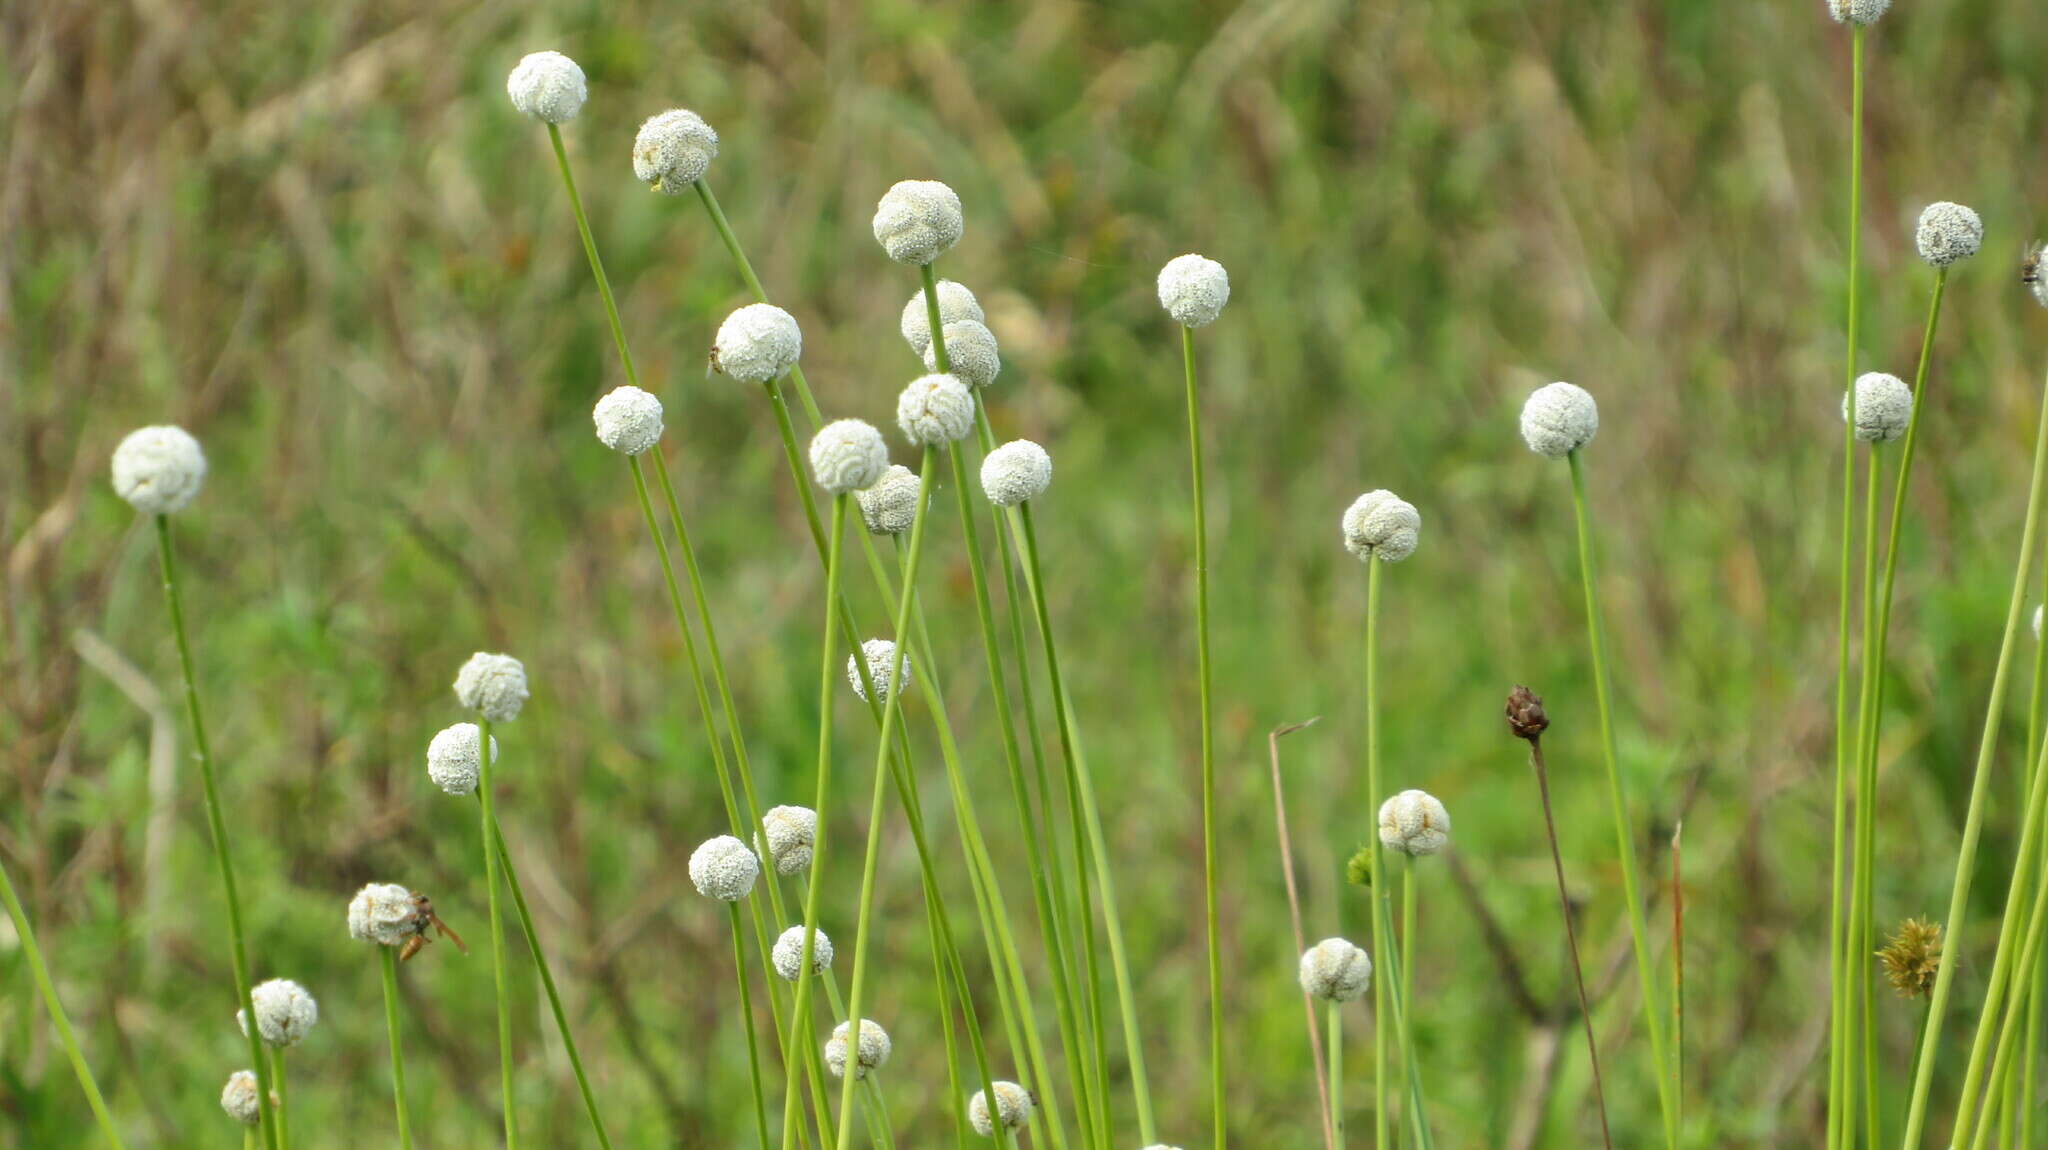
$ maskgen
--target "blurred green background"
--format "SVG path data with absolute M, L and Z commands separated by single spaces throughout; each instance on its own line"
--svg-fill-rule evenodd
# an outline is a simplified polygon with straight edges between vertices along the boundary
M 176 521 L 259 976 L 300 979 L 320 999 L 321 1027 L 292 1055 L 294 1128 L 304 1146 L 388 1144 L 389 1098 L 375 955 L 345 935 L 344 907 L 359 884 L 384 879 L 426 891 L 475 949 L 488 937 L 472 810 L 428 783 L 424 748 L 456 720 L 454 669 L 474 649 L 523 657 L 535 682 L 527 717 L 503 732 L 500 811 L 620 1145 L 733 1146 L 753 1137 L 723 909 L 696 895 L 683 861 L 725 825 L 657 568 L 621 462 L 590 431 L 589 408 L 622 380 L 543 130 L 512 112 L 503 78 L 524 51 L 555 48 L 589 75 L 590 101 L 564 132 L 648 387 L 668 404 L 665 445 L 711 584 L 766 801 L 808 802 L 821 579 L 760 393 L 705 371 L 705 354 L 743 288 L 694 199 L 652 195 L 631 177 L 637 123 L 664 107 L 702 113 L 724 138 L 710 178 L 777 301 L 802 322 L 806 366 L 827 414 L 890 420 L 896 390 L 920 369 L 895 331 L 916 277 L 878 250 L 867 220 L 900 177 L 940 178 L 966 203 L 969 230 L 939 272 L 976 288 L 1003 345 L 998 434 L 1039 440 L 1058 462 L 1039 509 L 1054 617 L 1100 779 L 1164 1138 L 1207 1144 L 1204 990 L 1185 427 L 1175 332 L 1158 309 L 1152 278 L 1166 258 L 1197 249 L 1228 265 L 1234 297 L 1221 321 L 1200 333 L 1210 476 L 1234 1145 L 1307 1146 L 1318 1140 L 1267 773 L 1266 732 L 1322 716 L 1283 745 L 1310 936 L 1367 932 L 1342 862 L 1371 829 L 1361 730 L 1363 569 L 1342 551 L 1339 515 L 1362 490 L 1391 487 L 1422 509 L 1424 544 L 1387 573 L 1384 722 L 1388 781 L 1442 796 L 1456 821 L 1455 853 L 1423 868 L 1417 1026 L 1441 1146 L 1577 1146 L 1596 1136 L 1545 843 L 1524 747 L 1506 735 L 1500 703 L 1526 681 L 1548 698 L 1560 834 L 1584 918 L 1617 1139 L 1649 1142 L 1657 1123 L 1604 804 L 1564 468 L 1522 447 L 1515 416 L 1526 392 L 1552 378 L 1588 386 L 1604 426 L 1587 457 L 1617 666 L 1623 749 L 1660 939 L 1669 923 L 1667 842 L 1684 819 L 1687 1092 L 1693 1146 L 1809 1146 L 1820 1131 L 1849 40 L 1819 2 L 341 3 L 17 0 L 0 9 L 0 843 L 132 1146 L 232 1146 L 240 1133 L 218 1111 L 224 1077 L 246 1061 L 229 990 L 224 916 L 181 715 L 151 538 L 106 484 L 107 456 L 132 427 L 176 421 L 204 441 L 213 467 L 202 498 Z M 1931 273 L 1914 258 L 1910 226 L 1924 202 L 1973 205 L 1987 224 L 1985 252 L 1953 275 L 1911 496 L 1885 725 L 1877 916 L 1943 914 L 2007 594 L 2047 340 L 2016 284 L 2045 158 L 2048 9 L 1996 0 L 1903 0 L 1871 35 L 1863 366 L 1911 375 Z M 424 1146 L 495 1140 L 489 958 L 438 945 L 404 971 L 415 1121 Z M 881 868 L 876 1008 L 897 1042 L 884 1082 L 905 1146 L 951 1138 L 914 857 L 893 817 Z M 1038 953 L 956 522 L 943 501 L 922 586 L 1018 930 Z M 0 1148 L 93 1144 L 91 1121 L 7 930 L 0 926 Z M 535 1145 L 590 1143 L 529 963 L 517 951 L 519 1109 Z M 1950 1042 L 1966 1042 L 2016 835 L 2016 706 L 1988 824 Z M 838 698 L 843 795 L 833 830 L 858 841 L 873 733 Z M 927 714 L 908 708 L 956 907 L 969 906 Z M 1885 1066 L 1898 1089 L 1919 1007 L 1881 999 Z M 1370 1128 L 1370 1038 L 1358 1010 L 1350 1059 L 1354 1143 Z M 831 867 L 824 924 L 849 944 L 858 867 Z M 1936 1133 L 1953 1103 L 1958 1057 L 1937 1078 Z M 848 583 L 878 629 L 883 613 L 864 574 Z

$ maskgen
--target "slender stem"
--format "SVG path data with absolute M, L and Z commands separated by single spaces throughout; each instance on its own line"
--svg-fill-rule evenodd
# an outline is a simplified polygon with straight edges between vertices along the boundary
M 208 737 L 196 685 L 196 676 L 176 573 L 175 554 L 168 515 L 154 515 L 161 577 L 179 658 L 187 711 L 201 776 L 211 839 L 227 906 L 232 972 L 238 1005 L 252 1022 L 256 1018 L 246 955 L 244 922 Z M 271 1104 L 269 1075 L 257 1026 L 245 1028 L 252 1068 L 258 1079 L 259 1131 L 268 1150 L 279 1150 Z
M 1560 901 L 1560 909 L 1567 938 L 1582 1023 L 1584 1029 L 1606 1150 L 1612 1150 L 1613 1142 L 1608 1117 L 1594 1021 L 1586 988 L 1569 893 L 1561 857 L 1548 785 L 1548 772 L 1539 737 L 1530 740 L 1532 765 L 1538 784 Z
M 499 900 L 499 859 L 492 791 L 492 723 L 488 717 L 478 714 L 480 767 L 477 791 L 481 806 L 480 823 L 488 893 L 489 923 L 497 1017 L 506 1146 L 510 1150 L 517 1147 L 517 1134 L 508 969 L 506 964 L 502 915 Z
M 1402 924 L 1400 942 L 1402 960 L 1401 967 L 1403 981 L 1400 990 L 1404 1003 L 1412 1003 L 1414 971 L 1413 958 L 1415 946 L 1414 942 L 1416 911 L 1416 896 L 1413 861 L 1411 857 L 1404 863 L 1402 871 Z
M 769 1122 L 766 1111 L 765 1089 L 762 1080 L 750 985 L 745 957 L 744 930 L 737 902 L 727 902 L 732 930 L 733 951 L 742 1007 L 741 1018 L 746 1039 L 759 1142 L 762 1150 L 770 1150 Z
M 1332 998 L 1327 1005 L 1328 1027 L 1328 1083 L 1325 1091 L 1326 1107 L 1326 1124 L 1335 1145 L 1340 1150 L 1345 1145 L 1342 1100 L 1342 1022 L 1341 1003 Z
M 1381 562 L 1376 551 L 1367 558 L 1367 604 L 1365 624 L 1365 673 L 1364 680 L 1368 807 L 1381 801 L 1377 691 L 1378 669 L 1378 625 L 1381 576 Z M 1387 1067 L 1391 1057 L 1393 1007 L 1389 984 L 1393 973 L 1383 969 L 1373 981 L 1374 1009 L 1375 1150 L 1393 1150 Z M 1384 967 L 1388 965 L 1391 924 L 1383 931 L 1382 917 L 1376 908 L 1382 902 L 1385 883 L 1382 847 L 1375 834 L 1367 841 L 1370 897 L 1375 909 L 1370 920 L 1371 951 Z
M 122 1150 L 124 1143 L 63 1007 L 30 923 L 4 865 L 0 863 L 0 901 L 4 903 L 36 984 L 64 1049 L 107 1143 L 117 1150 Z
M 267 1052 L 271 1063 L 271 1071 L 275 1095 L 275 1110 L 278 1139 L 281 1150 L 289 1150 L 288 1097 L 285 1070 L 285 1057 L 283 1048 L 270 1047 Z
M 558 125 L 550 123 L 548 129 L 550 139 L 575 217 L 580 237 L 599 289 L 613 336 L 628 383 L 637 386 L 639 381 L 632 357 L 626 342 L 619 310 L 592 236 L 584 206 L 577 190 L 570 164 Z
M 395 948 L 379 945 L 379 951 L 392 1073 L 393 1093 L 401 1150 L 411 1150 L 413 1143 L 408 1117 L 405 1074 L 401 1042 L 399 995 L 396 978 L 397 959 Z
M 2030 985 L 2023 1060 L 2015 1102 L 2019 1132 L 2016 1146 L 2032 1147 L 2038 1088 L 2037 1064 L 2041 1043 L 2043 1000 L 2048 994 L 2043 985 L 2044 978 L 2048 978 L 2048 968 L 2043 967 L 2044 957 L 2038 957 L 2028 974 Z M 2037 882 L 2048 883 L 2048 875 L 2041 875 L 2037 870 Z
M 761 302 L 767 302 L 768 297 L 763 287 L 710 187 L 701 178 L 693 184 L 714 226 L 747 287 Z
M 2011 1056 L 2021 1025 L 2022 1001 L 2017 995 L 2008 1001 L 1998 1033 L 1990 1080 L 1989 1099 L 1998 1098 L 2011 1069 Z M 2023 947 L 2020 969 L 2029 970 L 2039 963 L 2042 946 L 2044 925 L 2048 925 L 2048 883 L 2040 883 L 2034 897 Z M 1978 1126 L 1970 1145 L 1973 1150 L 1982 1150 L 1993 1125 L 1987 1121 Z M 1963 1113 L 1966 1117 L 1976 1104 L 1975 1096 L 1966 1093 L 1963 1099 Z M 1988 1010 L 1979 1025 L 1979 1041 L 1983 1039 L 1991 1021 Z M 1960 1145 L 1964 1128 L 1959 1124 L 1956 1144 Z M 2042 781 L 2038 776 L 2034 785 L 2039 790 Z
M 1403 1040 L 1402 1059 L 1406 1072 L 1404 1076 L 1408 1094 L 1408 1117 L 1415 1144 L 1421 1150 L 1433 1150 L 1433 1134 L 1429 1125 L 1420 1068 L 1412 1043 L 1412 1033 L 1408 1027 L 1409 1005 L 1398 988 L 1406 983 L 1397 948 L 1390 948 L 1385 958 L 1390 970 L 1376 971 L 1375 986 L 1390 982 L 1395 989 L 1389 996 L 1392 1009 L 1391 1021 L 1394 1030 Z M 1381 920 L 1381 933 L 1389 939 L 1394 935 L 1391 894 L 1383 886 L 1374 888 L 1372 901 L 1376 918 Z
M 1877 523 L 1882 471 L 1882 447 L 1873 441 L 1869 449 L 1864 501 L 1862 581 L 1864 647 L 1859 695 L 1855 759 L 1856 777 L 1853 805 L 1850 920 L 1848 929 L 1850 1001 L 1846 1032 L 1857 1047 L 1848 1057 L 1862 1069 L 1860 1086 L 1852 1077 L 1844 1102 L 1853 1116 L 1857 1097 L 1863 1101 L 1863 1120 L 1869 1143 L 1875 1146 L 1880 1136 L 1874 1050 L 1875 1024 L 1872 989 L 1876 786 L 1876 756 L 1871 747 L 1877 737 L 1877 685 L 1882 665 L 1876 592 Z M 1854 1121 L 1845 1121 L 1844 1136 L 1854 1142 Z
M 1281 727 L 1269 733 L 1269 755 L 1274 795 L 1277 838 L 1296 954 L 1306 954 L 1307 947 L 1286 811 L 1278 739 L 1318 720 L 1311 719 L 1305 722 Z M 1326 1072 L 1322 1039 L 1318 1032 L 1313 996 L 1304 988 L 1302 995 L 1310 1046 L 1321 1107 L 1326 1150 L 1338 1150 L 1339 1138 L 1334 1118 L 1342 1108 L 1334 1099 L 1335 1070 Z
M 1212 674 L 1208 611 L 1209 579 L 1202 440 L 1193 330 L 1183 325 L 1181 335 L 1188 417 L 1192 483 L 1200 723 L 1204 885 L 1210 1016 L 1210 1085 L 1214 1115 L 1214 1150 L 1225 1150 L 1227 1135 L 1227 1099 L 1225 1088 L 1222 969 L 1217 887 L 1216 844 L 1216 795 L 1213 747 Z

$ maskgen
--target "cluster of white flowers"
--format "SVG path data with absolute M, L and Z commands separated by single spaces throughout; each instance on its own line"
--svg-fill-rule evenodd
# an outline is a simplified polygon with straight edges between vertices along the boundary
M 587 99 L 586 77 L 575 61 L 557 51 L 544 51 L 525 55 L 508 76 L 507 90 L 513 105 L 519 112 L 550 124 L 558 124 L 574 119 Z
M 352 899 L 348 908 L 349 931 L 353 938 L 392 947 L 400 946 L 419 932 L 419 912 L 414 893 L 396 884 L 371 883 L 364 886 Z
M 879 697 L 879 701 L 886 702 L 892 693 L 892 668 L 897 657 L 897 647 L 893 641 L 878 638 L 864 641 L 858 656 L 849 655 L 847 662 L 847 677 L 854 690 L 864 700 L 868 698 L 856 659 L 864 661 Z M 913 681 L 911 660 L 907 652 L 902 657 L 902 681 L 907 684 Z
M 887 1062 L 892 1052 L 892 1043 L 886 1031 L 872 1019 L 862 1019 L 853 1072 L 854 1079 L 864 1079 L 870 1071 L 878 1069 Z M 844 1078 L 847 1070 L 847 1038 L 849 1023 L 841 1022 L 835 1028 L 824 1049 L 824 1058 L 828 1069 L 834 1076 Z
M 1834 20 L 1839 23 L 1844 22 L 1867 26 L 1876 22 L 1889 8 L 1891 0 L 1827 0 L 1829 11 Z
M 663 408 L 657 397 L 638 387 L 626 385 L 612 390 L 599 400 L 593 410 L 593 422 L 597 439 L 607 447 L 630 456 L 638 456 L 656 446 L 664 431 Z
M 760 861 L 745 843 L 732 835 L 720 835 L 706 841 L 696 848 L 689 860 L 688 869 L 692 882 L 702 895 L 728 902 L 738 902 L 751 892 L 760 872 Z
M 818 818 L 816 811 L 804 806 L 778 805 L 762 814 L 763 836 L 767 855 L 778 873 L 786 876 L 801 872 L 811 864 L 815 847 Z
M 1373 967 L 1371 959 L 1365 951 L 1344 938 L 1332 937 L 1319 942 L 1303 953 L 1299 966 L 1299 981 L 1303 990 L 1311 996 L 1325 1001 L 1350 1002 L 1362 997 L 1371 986 Z
M 1164 266 L 1158 276 L 1157 289 L 1160 303 L 1177 323 L 1190 328 L 1205 326 L 1217 319 L 1228 300 L 1230 292 L 1227 272 L 1221 264 L 1200 255 L 1191 253 L 1174 258 Z
M 476 723 L 462 722 L 443 729 L 430 740 L 427 755 L 428 774 L 431 780 L 448 794 L 462 796 L 474 793 L 479 783 L 481 764 L 481 748 L 480 729 Z M 494 735 L 491 741 L 491 755 L 494 765 L 499 759 L 498 741 Z
M 1451 825 L 1446 809 L 1438 799 L 1424 791 L 1412 789 L 1401 792 L 1383 802 L 1378 814 L 1379 838 L 1386 847 L 1416 857 L 1436 854 L 1448 844 Z
M 1891 442 L 1904 435 L 1910 423 L 1913 406 L 1913 395 L 1908 385 L 1898 377 L 1887 373 L 1874 372 L 1861 375 L 1855 382 L 1854 437 L 1864 442 Z M 1845 394 L 1843 401 L 1843 417 L 1849 418 L 1849 396 Z
M 509 722 L 517 718 L 529 696 L 528 682 L 522 662 L 509 655 L 478 652 L 463 664 L 454 683 L 454 689 L 461 705 L 494 723 Z
M 1561 458 L 1589 443 L 1597 434 L 1599 423 L 1597 404 L 1589 393 L 1573 384 L 1561 381 L 1549 384 L 1533 392 L 1525 403 L 1521 416 L 1521 434 L 1531 450 L 1546 457 Z
M 912 443 L 921 446 L 946 444 L 966 438 L 972 431 L 975 421 L 975 398 L 970 388 L 955 375 L 935 373 L 919 377 L 904 388 L 899 397 L 897 413 L 900 428 Z
M 266 1044 L 280 1048 L 292 1046 L 302 1040 L 320 1018 L 317 1002 L 301 985 L 292 980 L 271 979 L 252 987 L 251 994 L 259 1035 Z M 237 1010 L 237 1020 L 245 1035 L 248 1027 L 247 1010 Z
M 1376 557 L 1387 562 L 1398 562 L 1410 556 L 1418 546 L 1421 522 L 1419 512 L 1411 505 L 1383 488 L 1360 495 L 1342 516 L 1341 527 L 1346 549 L 1364 563 Z
M 973 292 L 954 280 L 939 279 L 936 284 L 942 334 L 945 326 L 963 321 L 985 322 L 986 317 Z M 920 290 L 909 298 L 903 309 L 900 326 L 903 337 L 915 354 L 924 357 L 932 341 L 929 307 L 925 294 Z
M 941 331 L 951 373 L 974 388 L 983 388 L 991 385 L 1000 373 L 1001 363 L 996 337 L 983 322 L 972 319 L 945 321 Z M 936 372 L 941 369 L 937 359 L 938 343 L 933 341 L 926 347 L 923 358 L 928 371 Z
M 928 265 L 958 242 L 964 232 L 964 218 L 960 199 L 950 187 L 938 181 L 908 180 L 896 183 L 881 198 L 872 222 L 873 235 L 892 261 L 916 265 Z
M 985 457 L 981 469 L 981 480 L 986 496 L 997 506 L 1010 507 L 1036 498 L 1048 489 L 1052 476 L 1052 461 L 1045 449 L 1032 441 L 1019 439 L 996 448 Z
M 224 1087 L 221 1096 L 221 1108 L 230 1117 L 246 1126 L 256 1127 L 260 1120 L 259 1084 L 255 1073 L 250 1070 L 238 1070 L 231 1075 Z
M 1009 1081 L 997 1081 L 992 1085 L 996 1100 L 995 1117 L 1006 1129 L 1015 1130 L 1025 1126 L 1035 1110 L 1036 1103 L 1033 1095 L 1019 1084 Z M 995 1130 L 985 1092 L 977 1091 L 969 1102 L 969 1121 L 975 1131 L 985 1137 L 993 1137 Z
M 718 153 L 719 139 L 715 130 L 695 112 L 685 109 L 673 109 L 658 114 L 645 121 L 637 133 L 633 150 L 633 169 L 636 177 L 656 191 L 670 195 L 681 195 L 703 176 Z
M 207 471 L 206 458 L 197 440 L 178 426 L 145 426 L 127 435 L 116 448 L 111 461 L 112 483 L 118 495 L 141 513 L 153 515 L 171 514 L 183 509 L 199 494 Z
M 914 524 L 922 489 L 921 479 L 918 474 L 901 465 L 891 465 L 879 480 L 856 495 L 867 529 L 875 535 L 901 535 L 910 531 Z
M 859 491 L 872 486 L 882 478 L 889 466 L 886 442 L 880 432 L 869 423 L 856 419 L 841 419 L 824 426 L 814 437 L 808 450 L 815 481 L 827 492 L 837 495 Z
M 1946 268 L 1977 253 L 1983 241 L 1983 223 L 1975 211 L 1960 204 L 1945 201 L 1931 204 L 1923 210 L 1916 227 L 1915 240 L 1921 258 L 1933 267 Z
M 772 948 L 772 963 L 779 976 L 790 982 L 797 981 L 802 971 L 802 961 L 805 933 L 805 927 L 798 925 L 789 928 L 779 936 Z M 828 935 L 820 928 L 813 934 L 812 973 L 818 974 L 830 969 L 834 958 L 834 947 Z

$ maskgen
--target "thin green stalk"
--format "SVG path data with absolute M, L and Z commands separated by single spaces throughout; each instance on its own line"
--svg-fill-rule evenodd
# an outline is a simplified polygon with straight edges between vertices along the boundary
M 396 978 L 397 960 L 395 948 L 379 945 L 379 951 L 391 1064 L 394 1102 L 401 1150 L 411 1150 L 413 1142 L 409 1125 L 404 1064 L 401 1043 L 399 996 Z
M 288 1096 L 286 1082 L 284 1049 L 271 1046 L 267 1052 L 271 1061 L 271 1072 L 275 1093 L 275 1112 L 280 1150 L 289 1150 Z
M 1342 1097 L 1342 1021 L 1341 1004 L 1333 998 L 1327 1005 L 1328 1056 L 1328 1090 L 1330 1110 L 1329 1119 L 1338 1148 L 1345 1146 L 1345 1132 Z
M 1365 712 L 1368 807 L 1381 801 L 1377 693 L 1378 663 L 1378 625 L 1382 563 L 1376 551 L 1367 558 L 1367 606 L 1365 622 Z M 1373 981 L 1374 1011 L 1375 1150 L 1393 1150 L 1387 1068 L 1391 1056 L 1392 1018 L 1391 972 L 1383 970 Z M 1376 909 L 1386 888 L 1381 844 L 1375 834 L 1367 843 L 1371 899 Z M 1383 931 L 1381 914 L 1375 909 L 1370 919 L 1372 953 L 1385 967 L 1391 940 L 1391 924 Z
M 550 123 L 547 128 L 560 171 L 575 217 L 582 243 L 601 295 L 615 343 L 621 355 L 623 368 L 629 384 L 638 386 L 638 376 L 626 342 L 618 307 L 592 236 L 584 206 L 577 189 L 558 125 Z
M 2048 381 L 2044 381 L 2044 393 L 2036 441 L 2022 543 L 1972 781 L 1970 797 L 1945 926 L 1952 949 L 1965 936 L 1964 928 L 1990 773 L 2002 724 L 2010 667 L 2028 591 L 2028 578 L 2035 552 L 2044 491 L 2048 491 Z M 1935 1058 L 1956 962 L 1940 962 L 1922 1038 L 1903 1142 L 1904 1150 L 1917 1150 L 1927 1115 L 1927 1103 Z
M 1222 968 L 1216 869 L 1216 795 L 1213 750 L 1212 678 L 1208 609 L 1209 589 L 1205 494 L 1200 409 L 1192 328 L 1182 326 L 1181 335 L 1188 416 L 1193 505 L 1196 588 L 1196 615 L 1201 754 L 1201 784 L 1204 866 L 1204 894 L 1210 1010 L 1210 1086 L 1212 1096 L 1215 1150 L 1225 1150 L 1227 1135 L 1227 1097 L 1225 1091 Z
M 2017 1036 L 2021 1029 L 2022 1002 L 2016 995 L 2007 1004 L 1998 1033 L 1986 1106 L 2001 1095 L 2011 1070 L 2011 1058 Z M 2032 969 L 2040 961 L 2044 925 L 2048 925 L 2048 883 L 2041 883 L 2037 889 L 2031 910 L 2019 969 Z M 1984 1121 L 1970 1141 L 1971 1150 L 1982 1150 L 1993 1125 Z M 1975 1096 L 1965 1093 L 1961 1111 L 1965 1117 L 1974 1109 Z M 1979 1040 L 1983 1038 L 1991 1020 L 1988 1010 L 1979 1023 Z M 1959 1125 L 1956 1144 L 1960 1145 L 1964 1127 Z M 2042 778 L 2036 777 L 2034 786 L 2041 789 Z
M 939 900 L 937 892 L 928 888 L 926 892 L 927 923 L 935 974 L 935 986 L 938 997 L 936 1007 L 941 1026 L 948 1094 L 952 1107 L 955 1150 L 967 1150 L 967 1126 L 961 1100 L 964 1096 L 961 1085 L 952 1013 L 950 982 L 947 960 L 939 927 Z
M 477 791 L 481 807 L 481 831 L 488 893 L 489 925 L 497 1015 L 505 1137 L 507 1150 L 516 1150 L 517 1136 L 508 970 L 506 965 L 502 916 L 499 901 L 499 866 L 492 786 L 491 719 L 479 713 L 479 743 L 480 765 Z
M 2023 1062 L 2015 1104 L 2017 1108 L 2018 1136 L 2017 1147 L 2033 1146 L 2034 1121 L 2038 1103 L 2037 1092 L 2040 1079 L 2037 1075 L 2038 1058 L 2041 1042 L 2043 1000 L 2048 994 L 2043 985 L 2048 978 L 2048 956 L 2038 957 L 2029 975 L 2031 980 L 2024 1046 Z M 2041 875 L 2036 881 L 2048 882 L 2048 875 Z
M 239 1006 L 253 1022 L 256 1016 L 248 971 L 242 910 L 215 775 L 213 759 L 196 688 L 196 676 L 178 583 L 169 516 L 154 515 L 161 577 L 179 658 L 187 712 L 201 775 L 210 835 L 227 905 L 232 973 Z M 271 1085 L 258 1029 L 253 1025 L 245 1028 L 252 1067 L 258 1079 L 259 1131 L 268 1150 L 279 1150 L 270 1098 Z
M 1656 966 L 1650 955 L 1642 902 L 1638 893 L 1635 852 L 1614 732 L 1610 677 L 1607 666 L 1597 574 L 1582 461 L 1577 450 L 1568 453 L 1588 632 L 1611 809 L 1616 829 L 1618 854 L 1647 1031 L 1650 1041 L 1667 1146 L 1678 1146 L 1672 1082 L 1668 1067 Z
M 1861 1049 L 1861 1086 L 1865 1127 L 1872 1146 L 1879 1138 L 1874 1047 L 1875 1024 L 1872 990 L 1872 918 L 1874 910 L 1876 755 L 1865 751 L 1877 740 L 1877 683 L 1882 671 L 1876 590 L 1877 521 L 1880 498 L 1882 449 L 1875 441 L 1869 446 L 1863 529 L 1864 543 L 1861 584 L 1864 644 L 1856 739 L 1850 896 L 1849 953 L 1855 959 L 1847 973 L 1851 987 L 1846 1032 Z M 1853 1115 L 1859 1087 L 1853 1079 L 1843 1100 Z M 1854 1122 L 1846 1123 L 1845 1134 L 1854 1142 Z
M 1558 841 L 1548 783 L 1548 772 L 1539 734 L 1529 736 L 1532 767 L 1536 776 L 1560 899 L 1560 908 L 1567 940 L 1581 1016 L 1602 1126 L 1604 1150 L 1614 1150 L 1605 1099 L 1604 1082 L 1597 1044 L 1595 1023 L 1586 989 L 1569 894 Z
M 109 1144 L 117 1150 L 122 1150 L 124 1144 L 90 1067 L 85 1058 L 49 973 L 33 930 L 4 865 L 0 863 L 0 901 L 4 903 L 32 975 L 64 1049 L 102 1132 Z
M 1427 1117 L 1421 1102 L 1422 1090 L 1413 1032 L 1414 938 L 1416 895 L 1414 873 L 1414 856 L 1404 855 L 1402 867 L 1402 906 L 1403 924 L 1400 949 L 1400 965 L 1396 975 L 1400 979 L 1397 1016 L 1401 1040 L 1403 1069 L 1411 1094 L 1414 1123 L 1419 1138 L 1427 1139 Z
M 1427 1111 L 1419 1064 L 1412 1043 L 1412 1033 L 1408 1026 L 1409 1004 L 1398 990 L 1388 996 L 1391 1002 L 1393 1028 L 1403 1041 L 1402 1060 L 1407 1070 L 1404 1076 L 1408 1094 L 1408 1117 L 1418 1150 L 1434 1150 L 1433 1134 L 1427 1119 Z M 1383 934 L 1391 938 L 1394 932 L 1391 895 L 1384 886 L 1376 886 L 1372 893 L 1374 916 L 1380 923 Z M 1405 985 L 1404 967 L 1395 948 L 1387 952 L 1386 961 L 1392 970 L 1376 971 L 1375 986 L 1391 983 L 1395 988 Z M 1376 567 L 1380 561 L 1375 557 L 1371 564 Z
M 732 930 L 733 951 L 742 1007 L 741 1017 L 747 1045 L 753 1097 L 756 1113 L 759 1142 L 762 1150 L 770 1150 L 769 1122 L 766 1110 L 765 1090 L 761 1074 L 750 985 L 746 964 L 743 927 L 737 902 L 728 902 L 728 907 Z
M 1402 883 L 1402 926 L 1400 940 L 1403 982 L 1401 986 L 1401 992 L 1404 1002 L 1412 1002 L 1414 970 L 1413 961 L 1415 945 L 1416 893 L 1412 858 L 1403 864 Z

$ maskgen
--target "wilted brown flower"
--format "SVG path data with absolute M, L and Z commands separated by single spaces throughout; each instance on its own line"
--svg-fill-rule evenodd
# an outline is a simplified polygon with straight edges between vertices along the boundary
M 1549 722 L 1540 697 L 1527 687 L 1518 684 L 1508 696 L 1505 712 L 1511 730 L 1516 737 L 1531 740 L 1537 739 L 1547 727 Z
M 1923 997 L 1931 994 L 1941 962 L 1943 929 L 1940 924 L 1912 918 L 1901 923 L 1886 946 L 1877 952 L 1884 966 L 1887 978 L 1899 994 L 1906 997 Z

